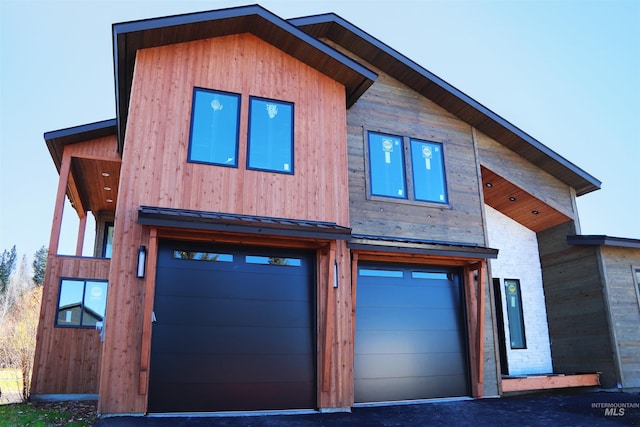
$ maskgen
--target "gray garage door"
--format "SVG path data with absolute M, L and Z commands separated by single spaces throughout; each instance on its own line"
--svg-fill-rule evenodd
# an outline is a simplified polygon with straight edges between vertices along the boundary
M 460 275 L 455 270 L 374 264 L 360 264 L 358 272 L 355 349 L 355 399 L 357 403 L 409 400 L 461 396 L 467 396 L 469 392 L 468 366 Z
M 149 397 L 149 412 L 179 412 L 316 408 L 315 333 L 313 278 L 314 274 L 313 256 L 309 253 L 252 248 L 198 246 L 179 242 L 163 242 L 159 249 L 154 308 L 155 322 L 153 326 Z

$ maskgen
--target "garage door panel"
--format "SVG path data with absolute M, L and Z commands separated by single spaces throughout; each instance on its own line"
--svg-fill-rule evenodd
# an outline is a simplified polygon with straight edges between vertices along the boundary
M 451 287 L 445 286 L 400 286 L 369 284 L 364 283 L 371 288 L 372 292 L 365 292 L 358 301 L 360 307 L 394 307 L 409 308 L 413 307 L 436 308 L 442 308 L 451 309 L 456 308 L 458 299 L 456 290 Z
M 149 391 L 149 412 L 162 412 L 279 409 L 312 408 L 316 406 L 315 327 L 314 309 L 315 305 L 313 253 L 278 250 L 231 247 L 210 247 L 179 242 L 163 242 L 159 248 L 154 307 L 155 321 L 153 325 Z M 204 257 L 221 252 L 229 262 L 174 258 L 174 250 L 181 250 L 181 257 Z
M 456 330 L 444 331 L 416 331 L 410 330 L 400 331 L 362 331 L 358 329 L 356 333 L 355 350 L 356 354 L 417 353 L 440 352 L 463 352 L 465 347 L 463 341 L 456 339 L 451 339 L 458 334 Z
M 206 326 L 192 327 L 187 330 L 181 325 L 158 325 L 154 330 L 154 350 L 158 352 L 183 353 L 197 352 L 214 353 L 249 353 L 256 354 L 291 353 L 300 352 L 300 349 L 307 349 L 312 341 L 313 336 L 309 328 L 263 328 L 258 331 L 254 328 L 233 327 L 210 327 Z
M 157 318 L 161 317 L 162 324 L 184 325 L 237 326 L 286 327 L 311 327 L 312 319 L 309 314 L 309 306 L 294 300 L 287 301 L 250 299 L 238 299 L 182 297 L 160 295 L 156 297 Z M 238 311 L 244 314 L 238 317 Z
M 359 265 L 358 286 L 356 306 L 354 375 L 355 379 L 355 402 L 365 402 L 407 400 L 468 395 L 468 368 L 464 316 L 459 273 L 453 269 L 403 265 L 367 264 Z
M 260 383 L 281 382 L 285 383 L 296 382 L 303 378 L 309 382 L 313 382 L 313 363 L 311 363 L 311 354 L 266 354 L 261 356 L 258 362 L 252 354 L 188 353 L 182 353 L 176 354 L 166 353 L 153 360 L 157 368 L 166 370 L 161 382 L 166 384 L 177 383 Z M 177 366 L 175 360 L 180 360 L 181 364 Z M 198 365 L 198 369 L 192 368 Z M 219 368 L 224 365 L 224 369 Z
M 358 318 L 363 324 L 362 330 L 396 330 L 401 328 L 405 328 L 409 330 L 457 330 L 460 326 L 459 316 L 452 309 L 432 308 L 408 308 L 388 307 L 383 309 L 376 307 L 358 307 Z
M 280 299 L 285 298 L 295 300 L 309 300 L 309 287 L 299 283 L 305 283 L 307 276 L 300 277 L 300 272 L 294 276 L 290 276 L 288 280 L 282 280 L 282 276 L 275 274 L 267 275 L 263 274 L 256 278 L 255 274 L 249 274 L 239 271 L 239 267 L 231 271 L 216 271 L 216 276 L 212 277 L 210 270 L 196 271 L 185 275 L 184 269 L 176 268 L 162 268 L 162 281 L 156 285 L 156 294 L 168 296 L 187 296 L 197 295 L 201 297 L 234 298 L 250 296 L 256 299 Z M 284 267 L 285 271 L 291 268 Z
M 291 403 L 291 407 L 298 408 L 305 407 L 308 403 L 306 397 L 315 386 L 313 383 L 301 382 L 293 383 L 257 383 L 252 384 L 242 383 L 215 384 L 203 383 L 174 383 L 169 387 L 162 388 L 150 398 L 149 407 L 173 407 L 172 412 L 230 411 L 271 410 L 281 409 L 281 402 L 285 400 Z M 175 396 L 187 396 L 191 397 L 187 400 L 177 400 Z
M 457 396 L 460 390 L 466 388 L 467 381 L 467 377 L 462 375 L 457 376 L 447 375 L 435 377 L 412 377 L 377 379 L 357 379 L 355 385 L 355 392 L 359 397 L 357 402 L 377 402 L 411 400 L 415 400 L 424 399 L 426 394 L 430 398 L 442 398 L 446 397 Z
M 354 371 L 356 378 L 362 379 L 371 378 L 384 378 L 407 377 L 413 376 L 422 377 L 446 375 L 464 375 L 466 370 L 460 367 L 460 353 L 450 352 L 419 354 L 414 353 L 370 354 L 359 356 L 359 362 L 355 367 Z

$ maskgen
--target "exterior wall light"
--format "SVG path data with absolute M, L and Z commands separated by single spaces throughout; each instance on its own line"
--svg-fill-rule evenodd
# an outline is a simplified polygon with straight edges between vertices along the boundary
M 139 248 L 138 253 L 138 260 L 137 264 L 136 277 L 139 278 L 144 278 L 145 276 L 146 264 L 146 257 L 147 251 L 145 246 L 142 244 Z

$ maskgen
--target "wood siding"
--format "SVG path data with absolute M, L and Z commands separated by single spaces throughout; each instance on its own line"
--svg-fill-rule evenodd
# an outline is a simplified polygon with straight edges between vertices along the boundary
M 554 372 L 561 373 L 573 373 L 602 372 L 601 383 L 604 388 L 616 387 L 617 377 L 612 350 L 612 341 L 608 326 L 605 297 L 603 293 L 604 286 L 597 248 L 589 246 L 571 246 L 566 243 L 566 236 L 575 234 L 575 225 L 571 222 L 550 229 L 538 234 L 538 239 L 542 270 Z
M 380 72 L 379 78 L 347 113 L 348 131 L 350 210 L 351 224 L 354 234 L 381 235 L 431 240 L 486 244 L 483 228 L 476 159 L 470 126 L 456 118 L 432 102 L 414 92 L 396 80 Z M 408 201 L 367 199 L 367 169 L 365 151 L 367 143 L 367 130 L 443 143 L 449 205 Z
M 568 185 L 557 179 L 509 149 L 479 131 L 475 131 L 481 165 L 487 168 L 513 184 L 571 219 L 577 218 L 571 189 Z
M 141 244 L 149 245 L 149 230 L 137 224 L 137 208 L 143 205 L 333 222 L 345 226 L 349 225 L 347 174 L 345 91 L 343 86 L 252 35 L 243 34 L 142 50 L 137 55 L 115 221 L 114 241 L 118 242 L 118 250 L 114 250 L 110 275 L 113 285 L 109 293 L 105 346 L 101 374 L 99 413 L 141 413 L 147 411 L 146 387 L 140 383 L 145 380 L 141 338 L 148 339 L 148 334 L 143 334 L 143 310 L 151 290 L 144 280 L 135 278 L 137 250 Z M 238 169 L 186 162 L 193 86 L 238 93 L 242 95 L 240 122 Z M 295 176 L 245 169 L 248 119 L 249 95 L 286 101 L 295 103 Z M 327 405 L 350 406 L 348 392 L 342 391 L 349 375 L 330 373 L 332 397 L 320 393 L 320 402 Z M 344 359 L 350 351 L 348 342 L 334 348 L 327 356 L 339 372 L 351 367 Z M 351 300 L 332 290 L 337 305 Z M 330 327 L 339 332 L 350 326 L 347 322 Z M 244 237 L 235 237 L 239 244 Z
M 606 279 L 606 292 L 610 315 L 609 326 L 614 337 L 616 345 L 615 351 L 620 372 L 619 382 L 624 389 L 640 389 L 640 302 L 638 298 L 638 291 L 633 272 L 633 267 L 640 268 L 640 249 L 634 248 L 607 246 L 598 246 L 604 267 L 604 275 Z
M 98 394 L 99 375 L 101 356 L 100 332 L 93 328 L 68 328 L 54 327 L 60 288 L 60 277 L 108 280 L 110 261 L 106 259 L 54 256 L 49 254 L 44 285 L 33 372 L 31 394 Z

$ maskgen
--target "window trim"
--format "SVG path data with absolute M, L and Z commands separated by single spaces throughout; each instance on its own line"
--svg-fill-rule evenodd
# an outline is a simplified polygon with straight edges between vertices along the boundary
M 385 129 L 363 127 L 363 143 L 365 168 L 365 183 L 366 199 L 370 201 L 412 205 L 417 206 L 432 207 L 442 209 L 453 209 L 449 193 L 449 177 L 447 164 L 446 142 L 437 138 L 427 139 L 412 136 L 404 135 Z M 405 192 L 408 197 L 400 198 L 378 195 L 372 193 L 371 172 L 368 133 L 375 133 L 397 137 L 402 140 L 405 181 Z M 443 166 L 443 170 L 446 202 L 439 202 L 420 200 L 415 198 L 414 176 L 410 145 L 412 140 L 440 144 L 442 148 Z
M 636 295 L 637 299 L 639 308 L 640 310 L 640 265 L 631 265 L 632 276 L 633 282 L 634 280 Z
M 111 255 L 107 257 L 107 249 L 109 241 L 109 229 L 112 228 L 115 234 L 115 228 L 114 221 L 107 221 L 104 223 L 103 238 L 101 252 L 101 257 L 107 259 L 111 259 Z M 113 254 L 113 238 L 111 244 L 111 251 Z
M 108 280 L 104 279 L 85 278 L 77 277 L 60 277 L 58 287 L 58 294 L 54 320 L 54 327 L 59 328 L 86 329 L 95 329 L 97 325 L 83 325 L 82 322 L 84 314 L 85 300 L 87 282 L 94 282 L 105 283 L 107 288 L 107 294 L 108 292 Z M 83 286 L 81 308 L 80 324 L 76 325 L 63 324 L 59 324 L 58 320 L 60 312 L 60 301 L 62 294 L 62 286 L 64 281 L 68 281 L 83 282 Z M 105 298 L 105 312 L 103 318 L 103 323 L 106 316 L 106 296 Z
M 295 175 L 295 103 L 290 101 L 281 100 L 257 96 L 249 95 L 247 125 L 246 161 L 246 169 L 267 172 L 277 173 L 287 175 Z M 276 104 L 291 106 L 291 124 L 290 145 L 289 149 L 290 155 L 290 167 L 288 171 L 256 167 L 250 166 L 251 158 L 251 146 L 252 139 L 251 135 L 253 103 L 254 100 L 265 102 L 270 102 Z
M 189 136 L 187 151 L 187 163 L 202 164 L 233 168 L 238 168 L 239 162 L 240 130 L 242 103 L 242 94 L 215 89 L 194 86 L 192 92 L 192 100 L 190 121 Z M 196 95 L 198 91 L 235 97 L 237 101 L 235 132 L 234 163 L 230 164 L 199 160 L 192 159 L 193 136 L 196 110 Z
M 509 336 L 509 344 L 511 350 L 527 350 L 527 345 L 526 332 L 524 314 L 524 310 L 522 302 L 522 296 L 520 279 L 510 279 L 504 278 L 503 287 L 505 294 L 505 309 L 507 313 Z M 508 282 L 512 282 L 517 288 L 518 306 L 519 318 L 514 320 L 510 314 L 507 291 Z M 515 321 L 518 323 L 522 333 L 522 347 L 513 347 L 512 330 L 512 325 L 516 325 Z

